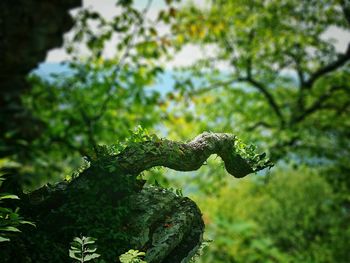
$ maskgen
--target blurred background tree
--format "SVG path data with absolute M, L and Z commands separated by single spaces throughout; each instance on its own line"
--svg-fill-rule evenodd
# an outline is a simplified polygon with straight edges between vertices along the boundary
M 275 171 L 234 183 L 226 181 L 210 164 L 188 179 L 186 187 L 190 189 L 201 189 L 192 196 L 201 206 L 208 221 L 208 236 L 214 240 L 202 258 L 203 262 L 343 262 L 349 261 L 350 253 L 345 252 L 349 235 L 349 161 L 349 131 L 350 96 L 349 78 L 350 42 L 349 36 L 342 39 L 342 46 L 337 43 L 342 34 L 348 36 L 350 21 L 348 1 L 210 1 L 204 6 L 189 3 L 177 11 L 177 23 L 173 23 L 174 44 L 179 50 L 191 44 L 201 48 L 203 56 L 191 65 L 178 68 L 177 79 L 172 97 L 177 102 L 167 125 L 173 134 L 182 138 L 188 131 L 196 133 L 203 130 L 230 131 L 269 149 L 278 167 Z
M 198 8 L 191 3 L 177 13 L 177 20 L 172 29 L 176 35 L 175 42 L 180 47 L 192 43 L 210 51 L 191 66 L 182 68 L 189 75 L 176 84 L 180 94 L 189 99 L 199 100 L 205 96 L 212 97 L 205 103 L 199 103 L 206 120 L 208 129 L 232 129 L 238 132 L 249 131 L 249 137 L 253 136 L 263 143 L 269 145 L 276 160 L 282 157 L 291 158 L 288 154 L 307 153 L 322 159 L 339 159 L 338 151 L 325 150 L 341 145 L 342 151 L 348 151 L 341 138 L 348 137 L 349 89 L 349 68 L 347 63 L 350 59 L 350 45 L 340 48 L 332 32 L 343 32 L 350 28 L 349 6 L 345 2 L 335 1 L 257 1 L 212 1 L 208 8 Z M 205 113 L 206 104 L 211 104 L 210 110 Z

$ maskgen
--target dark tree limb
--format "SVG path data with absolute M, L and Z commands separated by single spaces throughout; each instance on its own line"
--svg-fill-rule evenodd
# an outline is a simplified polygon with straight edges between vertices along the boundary
M 300 54 L 296 54 L 290 51 L 287 51 L 286 54 L 292 59 L 294 66 L 295 64 L 295 69 L 298 77 L 299 83 L 299 91 L 297 99 L 297 105 L 300 110 L 304 110 L 305 102 L 304 103 L 305 95 L 305 75 L 301 63 L 302 65 L 302 55 Z
M 341 4 L 345 19 L 347 20 L 349 27 L 350 25 L 350 4 L 348 0 L 341 0 Z
M 249 83 L 256 88 L 263 94 L 267 101 L 269 105 L 272 109 L 279 120 L 282 128 L 285 124 L 285 120 L 283 115 L 280 109 L 280 107 L 275 100 L 273 96 L 267 89 L 263 84 L 257 81 L 251 77 L 249 77 L 245 80 Z
M 235 78 L 229 79 L 225 81 L 219 81 L 212 84 L 206 87 L 190 92 L 190 95 L 197 95 L 205 93 L 215 89 L 228 87 L 228 85 L 232 85 L 230 84 L 245 82 L 251 85 L 263 94 L 268 103 L 268 107 L 269 105 L 273 111 L 278 118 L 282 127 L 285 125 L 285 119 L 281 111 L 280 107 L 273 96 L 267 89 L 263 84 L 257 81 L 251 77 L 237 77 L 239 78 Z
M 268 129 L 272 129 L 273 127 L 274 126 L 269 123 L 264 121 L 259 121 L 257 122 L 256 123 L 252 125 L 247 128 L 247 131 L 253 131 L 260 127 Z
M 247 62 L 247 77 L 243 80 L 250 84 L 257 89 L 263 94 L 269 105 L 271 107 L 275 114 L 278 118 L 280 122 L 280 126 L 283 128 L 285 125 L 285 120 L 280 108 L 272 94 L 268 91 L 267 87 L 262 83 L 253 78 L 252 73 L 252 68 L 253 62 L 251 57 L 250 57 Z
M 332 62 L 329 64 L 325 65 L 325 66 L 320 68 L 312 74 L 311 75 L 307 81 L 305 83 L 305 88 L 307 89 L 311 89 L 316 80 L 317 80 L 321 77 L 341 67 L 347 63 L 350 59 L 350 45 L 349 43 L 347 49 L 345 53 L 340 55 L 339 56 L 337 60 Z
M 324 106 L 327 101 L 333 97 L 334 93 L 341 90 L 346 90 L 346 88 L 341 86 L 333 86 L 328 91 L 321 95 L 318 99 L 314 101 L 314 103 L 307 108 L 300 114 L 295 117 L 292 121 L 291 123 L 294 124 L 302 121 L 307 117 L 317 111 L 325 108 L 325 106 Z
M 222 81 L 217 81 L 205 87 L 200 88 L 190 92 L 189 93 L 190 96 L 196 95 L 200 95 L 204 93 L 209 92 L 215 89 L 228 87 L 228 86 L 238 82 L 243 81 L 243 79 L 241 78 L 234 78 L 230 79 Z

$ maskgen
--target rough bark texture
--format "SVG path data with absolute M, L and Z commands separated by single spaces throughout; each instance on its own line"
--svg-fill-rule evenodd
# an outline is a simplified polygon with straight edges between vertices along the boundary
M 261 166 L 251 166 L 252 160 L 242 157 L 235 148 L 236 137 L 228 134 L 203 133 L 188 143 L 175 142 L 165 139 L 157 139 L 131 144 L 118 154 L 102 154 L 91 160 L 90 166 L 76 178 L 70 182 L 63 182 L 53 186 L 46 186 L 32 193 L 22 196 L 22 214 L 37 224 L 37 229 L 26 229 L 24 235 L 20 235 L 9 245 L 2 248 L 0 256 L 7 262 L 68 262 L 68 245 L 72 238 L 81 234 L 97 238 L 99 252 L 106 262 L 115 262 L 119 255 L 130 249 L 137 249 L 146 252 L 146 259 L 148 263 L 167 262 L 171 263 L 188 262 L 202 242 L 202 237 L 204 226 L 200 211 L 194 202 L 185 197 L 179 196 L 168 190 L 152 186 L 145 186 L 144 181 L 137 179 L 137 175 L 144 170 L 160 165 L 183 171 L 197 170 L 210 154 L 216 153 L 221 156 L 229 173 L 237 177 L 241 177 L 249 173 L 263 168 L 270 163 L 266 162 Z M 16 253 L 20 248 L 22 253 Z
M 242 177 L 250 173 L 254 172 L 253 168 L 239 155 L 234 153 L 234 143 L 236 138 L 234 135 L 222 133 L 203 133 L 188 143 L 175 142 L 165 139 L 155 141 L 147 141 L 143 143 L 138 147 L 127 148 L 123 153 L 116 157 L 116 161 L 126 173 L 138 173 L 155 166 L 163 166 L 180 171 L 191 171 L 199 169 L 211 154 L 218 154 L 224 161 L 226 170 L 232 175 L 238 178 Z

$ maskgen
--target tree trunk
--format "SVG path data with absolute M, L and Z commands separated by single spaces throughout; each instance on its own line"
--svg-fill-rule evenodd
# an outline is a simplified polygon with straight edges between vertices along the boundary
M 1 249 L 1 257 L 10 262 L 68 262 L 68 246 L 73 237 L 83 235 L 97 238 L 98 251 L 106 262 L 116 262 L 119 255 L 131 249 L 137 249 L 146 252 L 147 263 L 166 262 L 172 263 L 188 262 L 201 244 L 204 226 L 200 210 L 193 201 L 186 197 L 179 196 L 169 190 L 154 186 L 144 185 L 145 181 L 138 179 L 137 175 L 144 170 L 160 165 L 182 171 L 197 170 L 211 154 L 218 154 L 224 161 L 227 171 L 235 177 L 241 177 L 271 165 L 262 155 L 250 156 L 244 148 L 237 149 L 237 140 L 235 136 L 228 134 L 203 133 L 187 144 L 163 139 L 157 139 L 131 144 L 118 154 L 101 154 L 90 162 L 90 167 L 70 182 L 63 182 L 53 186 L 46 186 L 22 197 L 22 214 L 37 224 L 37 229 L 26 228 L 22 234 Z

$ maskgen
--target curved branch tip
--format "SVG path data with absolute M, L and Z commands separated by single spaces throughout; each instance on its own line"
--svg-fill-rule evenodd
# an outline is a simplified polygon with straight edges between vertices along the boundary
M 257 171 L 267 168 L 271 168 L 273 165 L 267 157 L 265 153 L 261 154 L 256 153 L 256 147 L 245 144 L 234 135 L 226 133 L 220 133 L 204 132 L 196 137 L 188 143 L 177 142 L 166 139 L 150 140 L 145 141 L 126 147 L 121 153 L 117 155 L 116 164 L 123 171 L 128 173 L 137 174 L 143 171 L 156 166 L 162 166 L 181 171 L 191 171 L 199 169 L 211 154 L 216 154 L 221 157 L 224 162 L 226 170 L 235 177 L 240 178 Z

